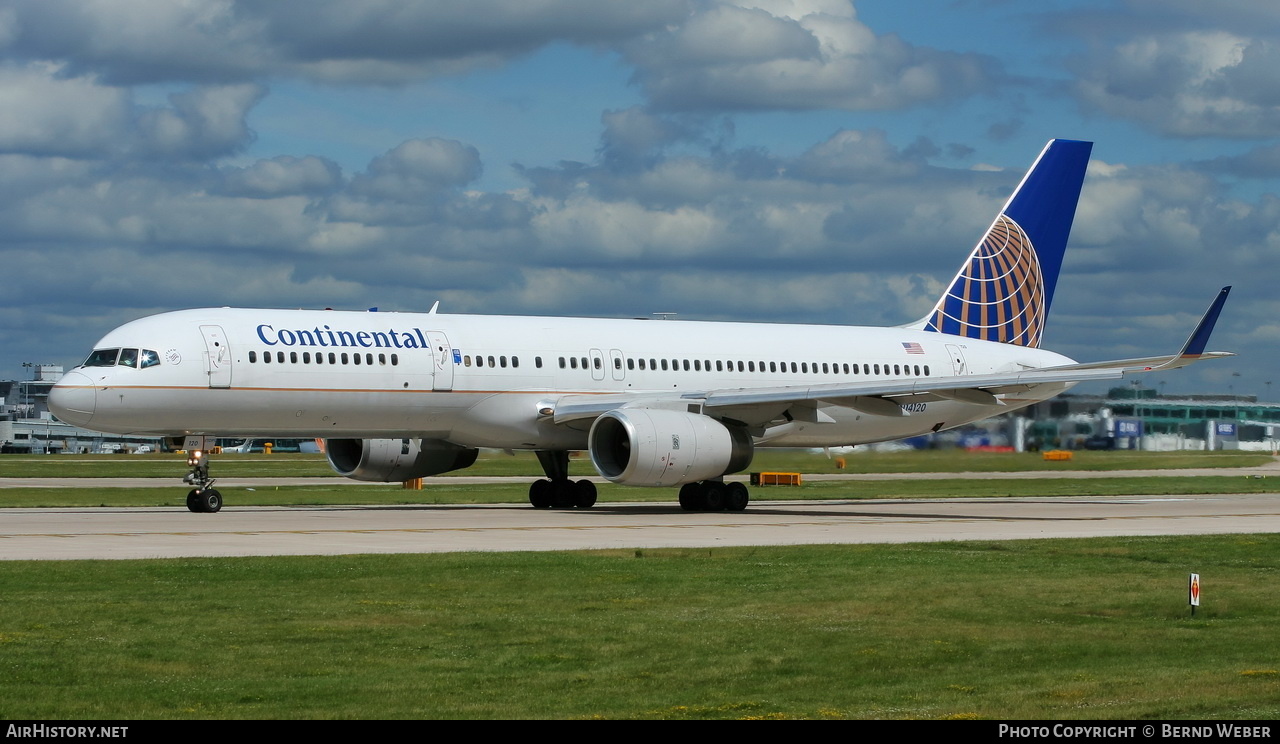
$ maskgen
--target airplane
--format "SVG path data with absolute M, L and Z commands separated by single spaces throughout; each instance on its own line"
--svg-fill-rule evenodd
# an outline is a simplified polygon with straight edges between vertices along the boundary
M 535 451 L 546 477 L 532 482 L 528 496 L 533 507 L 591 507 L 598 496 L 593 481 L 569 477 L 569 452 L 586 450 L 597 473 L 613 483 L 644 487 L 679 487 L 679 504 L 688 511 L 743 510 L 750 501 L 746 485 L 723 477 L 747 469 L 757 448 L 844 446 L 894 440 L 957 427 L 1046 400 L 1078 383 L 1185 366 L 1200 360 L 1233 355 L 1204 349 L 1231 287 L 1223 288 L 1177 355 L 1081 364 L 1039 347 L 1093 143 L 1061 139 L 1050 140 L 927 316 L 913 323 L 892 327 L 444 314 L 437 303 L 427 313 L 215 308 L 174 311 L 137 319 L 106 333 L 83 363 L 65 374 L 50 392 L 49 407 L 64 422 L 104 432 L 166 436 L 191 443 L 188 507 L 192 512 L 217 513 L 224 503 L 208 471 L 207 443 L 216 436 L 319 438 L 335 472 L 358 481 L 397 482 L 463 469 L 475 462 L 479 448 Z

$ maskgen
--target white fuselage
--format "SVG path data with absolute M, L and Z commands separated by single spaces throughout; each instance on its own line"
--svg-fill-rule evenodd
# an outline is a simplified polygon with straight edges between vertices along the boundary
M 1072 363 L 1053 352 L 909 329 L 777 324 L 220 308 L 170 312 L 133 321 L 109 333 L 94 348 L 135 350 L 144 363 L 76 367 L 58 384 L 53 399 L 59 418 L 96 430 L 131 434 L 353 438 L 423 437 L 475 448 L 584 449 L 589 421 L 566 426 L 538 413 L 565 396 L 645 397 L 717 391 L 996 374 Z M 903 405 L 902 415 L 884 416 L 829 404 L 817 421 L 773 420 L 756 431 L 760 446 L 834 446 L 895 439 L 961 425 L 1052 397 L 1070 385 L 1053 383 L 1023 394 L 1001 396 L 1000 409 L 953 399 Z

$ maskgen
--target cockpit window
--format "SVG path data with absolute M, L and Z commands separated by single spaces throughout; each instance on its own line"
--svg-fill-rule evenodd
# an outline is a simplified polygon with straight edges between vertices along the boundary
M 122 349 L 117 362 L 118 365 L 136 368 L 138 363 L 138 349 Z
M 158 353 L 153 350 L 144 350 L 141 351 L 141 362 L 140 366 L 144 369 L 150 367 L 160 365 L 160 359 Z
M 83 364 L 84 367 L 106 367 L 115 366 L 119 351 L 116 347 L 111 349 L 98 349 L 93 351 Z

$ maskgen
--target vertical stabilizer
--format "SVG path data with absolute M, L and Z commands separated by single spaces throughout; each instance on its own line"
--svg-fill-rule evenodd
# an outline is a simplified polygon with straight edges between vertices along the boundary
M 1045 320 L 1050 307 L 1093 143 L 1068 140 L 1051 140 L 933 309 L 916 327 L 947 334 L 1038 348 Z

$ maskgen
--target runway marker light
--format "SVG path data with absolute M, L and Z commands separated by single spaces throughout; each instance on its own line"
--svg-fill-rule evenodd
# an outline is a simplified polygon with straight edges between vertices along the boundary
M 1191 573 L 1189 577 L 1188 592 L 1188 601 L 1191 608 L 1191 614 L 1193 618 L 1195 614 L 1195 608 L 1199 606 L 1200 602 L 1200 578 L 1198 573 Z

